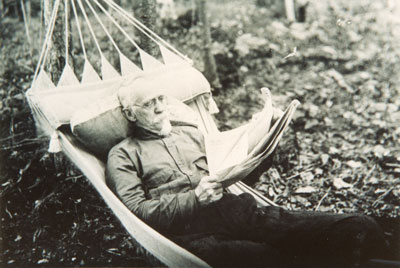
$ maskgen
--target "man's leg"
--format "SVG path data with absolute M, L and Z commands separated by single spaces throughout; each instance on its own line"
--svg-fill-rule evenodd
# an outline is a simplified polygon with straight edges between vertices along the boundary
M 303 211 L 289 211 L 274 206 L 258 208 L 255 199 L 249 194 L 243 194 L 239 196 L 226 195 L 214 205 L 216 213 L 213 218 L 218 220 L 217 228 L 220 233 L 235 240 L 248 240 L 265 244 L 269 248 L 276 250 L 279 254 L 271 251 L 270 260 L 278 258 L 288 267 L 351 267 L 368 259 L 380 257 L 386 246 L 382 230 L 372 218 L 363 215 L 326 213 Z
M 278 249 L 281 254 L 283 259 L 288 266 L 299 267 L 299 265 L 304 265 L 304 267 L 337 267 L 351 267 L 371 258 L 379 258 L 382 254 L 386 246 L 383 233 L 378 225 L 372 218 L 361 215 L 335 214 L 301 211 L 287 211 L 277 207 L 266 207 L 256 212 L 251 224 L 257 227 L 248 231 L 254 240 L 262 240 L 268 244 Z
M 182 228 L 178 235 L 170 236 L 170 238 L 214 267 L 275 267 L 279 254 L 277 250 L 260 241 L 253 241 L 246 239 L 247 233 L 243 232 L 243 221 L 248 210 L 252 210 L 257 207 L 255 201 L 252 197 L 246 199 L 246 195 L 238 196 L 231 194 L 225 194 L 220 200 L 201 209 L 194 220 Z
M 247 240 L 236 240 L 227 238 L 227 237 L 213 234 L 215 235 L 195 236 L 187 236 L 178 238 L 174 238 L 176 242 L 205 261 L 213 267 L 274 267 L 276 257 L 273 257 L 278 254 L 277 249 L 269 248 L 267 245 Z

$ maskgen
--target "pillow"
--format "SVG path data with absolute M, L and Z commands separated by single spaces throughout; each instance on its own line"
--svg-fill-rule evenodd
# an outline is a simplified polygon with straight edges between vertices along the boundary
M 96 102 L 76 112 L 71 119 L 71 128 L 73 133 L 78 139 L 82 143 L 97 156 L 104 161 L 106 160 L 109 150 L 115 145 L 130 135 L 135 135 L 131 131 L 128 120 L 123 116 L 121 107 L 117 95 L 115 94 Z M 182 102 L 171 97 L 168 98 L 170 117 L 173 124 L 185 124 L 198 125 L 199 116 L 188 106 Z
M 123 139 L 129 135 L 129 126 L 127 121 L 122 114 L 121 108 L 117 97 L 115 94 L 96 102 L 74 113 L 70 121 L 72 132 L 83 144 L 100 158 L 104 160 L 107 156 L 108 150 Z

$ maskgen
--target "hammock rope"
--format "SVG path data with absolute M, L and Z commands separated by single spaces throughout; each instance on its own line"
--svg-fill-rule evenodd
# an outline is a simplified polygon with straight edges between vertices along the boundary
M 93 7 L 88 0 L 87 2 L 86 0 L 87 5 L 94 15 L 96 19 L 111 42 L 118 53 L 122 53 L 121 52 L 118 46 L 113 38 L 101 20 L 95 11 Z
M 103 0 L 103 5 L 97 0 L 92 0 L 112 23 L 129 41 L 139 52 L 142 62 L 142 69 L 144 59 L 149 67 L 156 66 L 160 63 L 142 50 L 135 40 L 127 32 L 115 19 L 116 17 L 121 18 L 140 31 L 148 38 L 157 44 L 159 47 L 165 63 L 165 59 L 169 57 L 175 60 L 180 58 L 192 65 L 192 60 L 178 51 L 171 45 L 152 31 L 142 23 L 132 16 L 111 0 Z M 70 14 L 68 1 L 71 1 L 72 14 L 75 18 L 75 22 L 78 33 L 78 38 L 81 45 L 84 59 L 89 64 L 88 54 L 83 35 L 81 23 L 79 19 L 77 7 L 79 7 L 80 11 L 89 30 L 92 39 L 102 60 L 105 69 L 110 70 L 111 76 L 115 76 L 117 72 L 109 69 L 113 66 L 108 63 L 100 46 L 97 33 L 96 34 L 82 0 L 76 0 L 78 5 L 75 4 L 75 0 L 64 0 L 65 6 L 65 50 L 65 63 L 68 64 L 70 56 L 68 52 L 70 46 L 69 41 L 69 18 Z M 35 82 L 39 73 L 43 70 L 51 44 L 51 37 L 53 34 L 60 4 L 60 0 L 56 0 L 54 6 L 48 30 L 46 34 L 45 43 L 41 52 L 38 65 L 35 71 L 33 82 Z M 102 20 L 98 15 L 93 6 L 88 0 L 85 0 L 85 2 L 101 27 L 116 50 L 119 54 L 125 64 L 127 59 L 112 36 L 109 30 L 104 24 Z M 105 5 L 116 13 L 112 15 L 106 10 Z M 128 65 L 132 66 L 136 64 L 129 61 Z
M 191 64 L 192 64 L 192 60 L 186 56 L 184 55 L 176 49 L 169 43 L 163 39 L 153 31 L 146 26 L 135 18 L 130 14 L 119 6 L 114 2 L 110 0 L 103 0 L 110 6 L 120 14 L 124 16 L 125 19 L 133 25 L 144 34 L 147 36 L 157 44 L 160 45 L 162 44 L 168 48 L 183 59 Z
M 136 28 L 137 28 L 150 39 L 158 45 L 161 45 L 161 43 L 157 40 L 150 34 L 146 32 L 146 28 L 144 31 L 141 26 L 142 25 L 137 24 L 134 20 L 130 19 L 130 17 L 121 9 L 114 8 L 114 6 L 110 6 L 126 19 Z M 93 1 L 97 2 L 96 0 Z
M 71 0 L 71 4 L 74 15 L 75 20 L 77 29 L 79 36 L 80 44 L 81 42 L 82 52 L 83 52 L 85 61 L 88 61 L 88 59 L 83 37 L 81 27 L 79 18 L 77 14 L 76 6 L 75 5 L 74 0 Z
M 97 39 L 91 24 L 87 16 L 86 11 L 81 1 L 82 0 L 77 0 L 78 4 L 86 22 L 89 30 L 95 43 L 97 49 L 101 57 L 103 54 Z
M 64 5 L 65 11 L 64 9 L 65 19 L 65 65 L 68 65 L 69 61 L 69 29 L 68 12 L 69 12 L 68 5 L 68 0 L 64 0 Z
M 107 16 L 113 23 L 125 36 L 136 48 L 136 49 L 140 50 L 140 48 L 139 46 L 130 36 L 115 20 L 105 8 L 96 0 L 93 1 L 99 6 L 99 7 Z M 118 14 L 122 15 L 124 14 L 120 13 Z
M 20 0 L 20 3 L 23 17 L 26 34 L 29 47 L 29 51 L 31 59 L 31 64 L 33 60 L 33 50 L 30 32 L 29 27 L 30 21 L 28 21 L 27 14 L 26 15 L 25 5 L 23 0 Z
M 40 21 L 39 36 L 39 40 L 43 40 L 43 28 L 44 12 L 44 0 L 40 0 Z

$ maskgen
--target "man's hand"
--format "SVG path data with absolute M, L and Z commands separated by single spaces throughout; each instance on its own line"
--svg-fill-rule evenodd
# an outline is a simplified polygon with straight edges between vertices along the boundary
M 205 205 L 213 202 L 219 200 L 222 196 L 223 189 L 221 183 L 217 182 L 216 177 L 214 176 L 204 176 L 200 181 L 198 185 L 195 189 L 195 194 L 197 198 L 197 199 L 201 205 Z

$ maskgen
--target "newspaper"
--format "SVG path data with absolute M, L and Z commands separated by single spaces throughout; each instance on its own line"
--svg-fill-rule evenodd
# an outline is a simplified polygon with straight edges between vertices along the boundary
M 248 175 L 268 157 L 272 154 L 289 124 L 297 107 L 300 103 L 296 100 L 293 100 L 279 119 L 277 119 L 271 128 L 269 128 L 272 117 L 273 109 L 271 103 L 267 103 L 263 111 L 263 116 L 254 124 L 249 124 L 233 130 L 206 136 L 206 151 L 210 174 L 217 176 L 224 188 L 243 179 Z M 262 121 L 269 131 L 265 131 L 266 134 L 261 136 L 255 145 L 249 149 L 250 137 L 261 131 L 256 129 Z

